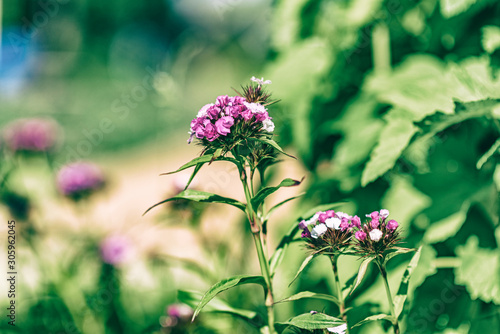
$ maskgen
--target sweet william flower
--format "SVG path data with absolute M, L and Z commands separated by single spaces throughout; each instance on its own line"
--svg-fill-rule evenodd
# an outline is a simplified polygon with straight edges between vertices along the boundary
M 275 126 L 271 119 L 269 118 L 267 119 L 266 119 L 262 122 L 263 126 L 263 130 L 270 133 L 274 132 Z
M 33 152 L 45 152 L 51 150 L 56 146 L 59 129 L 57 125 L 54 121 L 46 119 L 33 118 L 31 119 L 18 119 L 8 124 L 3 131 L 3 139 L 7 147 L 14 152 L 20 151 Z
M 352 218 L 352 221 L 351 221 L 354 227 L 360 228 L 361 226 L 361 222 L 360 218 L 356 215 Z
M 382 238 L 383 234 L 383 232 L 378 229 L 374 229 L 370 231 L 369 234 L 371 240 L 376 242 L 380 240 Z
M 311 236 L 316 239 L 325 234 L 328 229 L 326 225 L 324 224 L 319 224 L 313 228 L 311 232 Z
M 371 228 L 375 229 L 378 228 L 380 223 L 379 222 L 378 218 L 376 219 L 372 219 L 370 223 Z
M 234 124 L 234 118 L 230 116 L 225 116 L 216 121 L 215 126 L 216 129 L 219 134 L 225 136 L 231 132 L 230 129 Z
M 383 219 L 387 218 L 389 215 L 389 210 L 385 209 L 381 209 L 380 212 L 380 216 L 384 218 Z
M 271 80 L 264 80 L 264 78 L 259 79 L 254 76 L 252 76 L 251 81 L 258 83 L 260 85 L 270 84 L 272 83 Z
M 392 231 L 396 230 L 398 226 L 398 222 L 394 220 L 389 220 L 389 222 L 387 224 L 387 229 Z
M 208 109 L 212 107 L 213 106 L 215 105 L 213 104 L 206 104 L 206 105 L 202 107 L 199 111 L 197 115 L 198 118 L 202 117 L 206 117 L 208 115 L 207 113 Z
M 334 217 L 324 220 L 327 227 L 338 230 L 339 228 L 340 230 L 341 220 L 341 219 Z
M 360 230 L 355 232 L 355 238 L 361 241 L 364 241 L 366 239 L 367 235 L 364 231 Z

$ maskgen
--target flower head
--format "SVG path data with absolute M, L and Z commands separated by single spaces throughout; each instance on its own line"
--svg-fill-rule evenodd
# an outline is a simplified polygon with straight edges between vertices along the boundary
M 100 244 L 100 251 L 103 262 L 113 265 L 119 265 L 127 261 L 131 254 L 131 244 L 127 237 L 117 235 L 106 237 Z
M 45 119 L 18 119 L 8 124 L 3 131 L 3 139 L 9 149 L 15 152 L 21 151 L 30 152 L 45 152 L 54 148 L 57 142 L 59 129 L 55 122 Z
M 307 243 L 307 247 L 314 250 L 330 253 L 336 253 L 341 252 L 349 246 L 352 235 L 352 225 L 350 221 L 349 215 L 341 213 L 342 219 L 334 210 L 316 212 L 309 220 L 303 220 L 299 223 L 299 227 L 302 231 L 301 236 Z
M 370 219 L 365 224 L 357 223 L 353 223 L 356 229 L 355 236 L 356 241 L 355 248 L 361 253 L 367 255 L 384 255 L 385 252 L 395 248 L 395 246 L 400 240 L 398 228 L 398 223 L 394 220 L 388 220 L 389 212 L 388 210 L 383 209 L 379 211 L 381 212 L 375 211 L 365 216 Z
M 78 162 L 63 166 L 57 174 L 57 185 L 61 193 L 66 196 L 76 199 L 82 198 L 103 187 L 105 181 L 103 173 L 97 165 L 86 162 Z

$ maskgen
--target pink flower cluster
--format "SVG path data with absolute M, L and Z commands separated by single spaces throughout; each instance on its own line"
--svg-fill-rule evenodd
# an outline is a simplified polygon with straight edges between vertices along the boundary
M 231 97 L 224 95 L 217 98 L 215 104 L 207 104 L 200 109 L 196 118 L 192 120 L 191 125 L 190 139 L 187 142 L 191 142 L 194 136 L 199 139 L 206 139 L 211 142 L 222 136 L 226 136 L 230 134 L 232 128 L 240 122 L 244 122 L 248 124 L 262 123 L 262 127 L 265 131 L 272 132 L 274 129 L 274 125 L 266 109 L 263 105 L 256 103 L 248 103 L 245 98 L 238 96 Z
M 299 227 L 302 231 L 301 237 L 308 238 L 318 239 L 329 230 L 338 230 L 342 232 L 346 231 L 350 232 L 355 227 L 359 228 L 361 225 L 359 216 L 351 216 L 343 212 L 336 212 L 333 210 L 319 211 L 308 220 L 303 220 L 299 223 Z
M 18 151 L 43 152 L 50 150 L 56 145 L 57 140 L 58 126 L 52 120 L 32 118 L 34 119 L 19 119 L 12 122 L 6 126 L 3 132 L 3 139 L 9 149 L 15 152 Z
M 102 187 L 105 181 L 103 173 L 97 165 L 86 162 L 78 162 L 63 166 L 57 175 L 57 185 L 61 193 L 67 196 L 78 196 L 83 193 L 96 190 Z
M 397 221 L 387 219 L 389 215 L 389 211 L 385 209 L 381 209 L 383 210 L 373 212 L 365 216 L 371 219 L 362 226 L 358 226 L 358 229 L 355 233 L 355 238 L 360 241 L 363 242 L 369 239 L 374 242 L 379 242 L 382 238 L 391 236 L 395 232 L 399 225 Z

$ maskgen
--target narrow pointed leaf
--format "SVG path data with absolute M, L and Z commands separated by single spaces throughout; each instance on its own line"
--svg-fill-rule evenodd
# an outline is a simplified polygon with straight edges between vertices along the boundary
M 185 190 L 187 189 L 201 168 L 202 168 L 203 164 L 199 163 L 201 164 L 196 165 L 186 185 L 184 189 Z
M 306 194 L 305 192 L 298 195 L 284 200 L 278 203 L 271 208 L 270 208 L 265 217 L 265 220 L 268 220 L 272 213 L 280 207 L 288 202 L 301 197 L 305 195 Z
M 159 174 L 162 175 L 168 175 L 172 174 L 177 173 L 184 170 L 201 164 L 202 165 L 206 163 L 210 163 L 213 161 L 228 161 L 236 164 L 239 168 L 240 164 L 236 159 L 228 157 L 218 156 L 216 158 L 215 154 L 206 154 L 199 157 L 193 159 L 187 163 L 178 168 L 177 170 L 170 172 Z
M 276 149 L 279 152 L 289 157 L 296 159 L 297 158 L 285 152 L 284 151 L 274 140 L 265 138 L 258 138 L 256 140 L 269 145 Z
M 286 250 L 289 244 L 294 241 L 294 237 L 299 229 L 298 224 L 291 227 L 284 237 L 283 237 L 269 261 L 270 266 L 270 270 L 271 276 L 274 276 L 275 272 L 277 268 L 281 263 L 283 259 Z
M 308 291 L 303 291 L 286 298 L 285 298 L 276 302 L 275 303 L 275 304 L 285 302 L 293 301 L 302 299 L 307 298 L 326 300 L 334 303 L 338 305 L 339 305 L 339 302 L 337 298 L 333 296 L 325 294 L 316 293 Z
M 144 212 L 143 216 L 152 209 L 159 205 L 163 204 L 167 202 L 180 199 L 193 201 L 198 202 L 221 203 L 230 205 L 235 207 L 245 212 L 246 206 L 245 204 L 234 199 L 225 197 L 211 193 L 207 192 L 190 189 L 187 189 L 175 196 L 162 201 L 152 206 Z
M 286 179 L 285 179 L 277 186 L 264 187 L 253 197 L 251 201 L 252 207 L 255 211 L 257 211 L 259 207 L 264 201 L 267 197 L 278 190 L 282 187 L 290 187 L 300 185 L 303 179 L 299 181 L 288 178 Z
M 305 268 L 313 259 L 317 254 L 312 254 L 307 257 L 306 258 L 302 263 L 300 267 L 292 281 L 290 282 L 289 286 L 291 286 L 294 281 L 295 281 Z
M 392 322 L 393 319 L 392 316 L 385 314 L 380 314 L 376 315 L 370 316 L 364 319 L 353 326 L 352 327 L 352 328 L 357 327 L 369 322 L 381 320 L 386 320 Z
M 353 294 L 351 293 L 358 287 L 365 275 L 368 267 L 369 263 L 375 259 L 372 257 L 368 257 L 362 262 L 359 268 L 356 280 L 349 294 Z
M 214 298 L 220 293 L 234 287 L 246 284 L 258 284 L 262 286 L 266 292 L 267 288 L 265 280 L 262 276 L 257 276 L 240 275 L 225 279 L 215 284 L 204 294 L 196 308 L 193 315 L 192 320 L 194 320 L 203 308 Z
M 345 324 L 343 320 L 321 313 L 317 313 L 313 314 L 309 313 L 306 313 L 292 318 L 285 322 L 277 323 L 277 327 L 283 328 L 287 326 L 294 326 L 301 329 L 311 330 L 318 329 L 324 329 L 339 326 Z
M 248 310 L 234 308 L 226 302 L 218 297 L 215 297 L 211 300 L 210 304 L 205 307 L 205 312 L 216 312 L 230 314 L 237 317 L 242 318 L 246 320 L 253 320 L 257 316 L 256 312 Z M 202 293 L 193 291 L 179 290 L 178 293 L 178 297 L 179 301 L 189 306 L 194 309 L 201 299 L 202 299 L 203 295 Z
M 406 300 L 408 292 L 409 281 L 412 274 L 415 268 L 417 267 L 420 257 L 422 246 L 420 246 L 410 261 L 404 273 L 397 293 L 394 299 L 394 304 L 396 315 L 398 318 L 403 309 L 404 304 Z
M 498 153 L 500 149 L 500 137 L 490 148 L 478 161 L 476 165 L 477 169 L 481 169 L 483 165 L 487 162 L 488 159 L 496 153 Z
M 416 249 L 408 248 L 403 248 L 399 247 L 396 251 L 390 253 L 385 256 L 384 265 L 386 265 L 389 260 L 396 256 L 401 254 L 405 254 L 411 252 L 416 251 Z

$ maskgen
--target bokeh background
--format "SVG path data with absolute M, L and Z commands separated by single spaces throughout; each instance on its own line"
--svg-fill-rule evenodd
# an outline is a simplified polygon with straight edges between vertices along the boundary
M 411 283 L 404 324 L 407 333 L 500 333 L 499 169 L 499 105 L 500 5 L 495 0 L 337 0 L 292 0 L 288 1 L 198 0 L 102 1 L 94 0 L 2 0 L 1 4 L 0 117 L 2 140 L 0 200 L 2 267 L 7 272 L 8 220 L 16 220 L 16 328 L 10 326 L 2 312 L 1 333 L 256 333 L 265 311 L 257 289 L 247 285 L 221 295 L 217 312 L 206 312 L 191 326 L 184 320 L 181 303 L 192 305 L 213 282 L 238 273 L 258 273 L 259 269 L 243 215 L 231 208 L 176 202 L 141 216 L 149 206 L 181 190 L 190 172 L 162 177 L 158 174 L 174 170 L 200 153 L 201 148 L 187 143 L 189 123 L 201 106 L 246 84 L 253 75 L 273 81 L 269 88 L 280 102 L 269 109 L 276 126 L 276 140 L 299 159 L 287 159 L 273 171 L 270 184 L 285 176 L 306 180 L 299 188 L 279 192 L 272 202 L 306 191 L 304 198 L 276 213 L 270 227 L 271 247 L 275 247 L 284 233 L 313 205 L 343 201 L 342 211 L 360 215 L 387 207 L 404 228 L 408 248 L 423 245 L 422 257 Z M 332 279 L 327 259 L 316 260 L 291 287 L 287 287 L 306 253 L 299 242 L 291 246 L 275 279 L 277 300 L 302 290 L 332 293 Z M 105 186 L 78 199 L 62 194 L 57 177 L 66 164 L 89 160 L 102 170 Z M 48 150 L 21 150 L 9 144 L 9 133 L 21 119 L 50 120 L 55 127 L 46 135 L 55 141 Z M 243 199 L 236 170 L 220 162 L 202 169 L 192 187 Z M 352 322 L 387 309 L 376 268 L 372 268 L 353 300 Z M 306 300 L 277 305 L 278 321 L 312 310 L 336 314 L 336 307 L 323 301 Z M 391 285 L 396 288 L 410 255 L 390 262 Z M 382 333 L 389 329 L 378 322 L 356 328 L 351 333 Z M 344 260 L 341 278 L 345 281 L 354 274 L 360 262 Z M 7 281 L 0 283 L 2 311 L 9 305 Z

